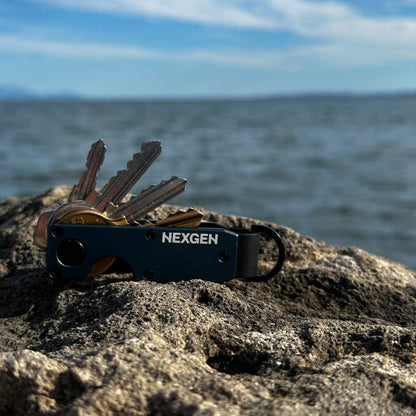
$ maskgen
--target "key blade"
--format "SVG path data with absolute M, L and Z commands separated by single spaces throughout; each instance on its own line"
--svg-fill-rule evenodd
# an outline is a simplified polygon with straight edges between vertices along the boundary
M 89 194 L 95 190 L 97 175 L 100 169 L 105 157 L 106 148 L 103 140 L 99 140 L 92 145 L 87 157 L 86 167 L 87 169 L 82 175 L 80 180 L 78 184 L 74 185 L 68 198 L 68 202 L 72 202 L 78 200 L 84 200 Z
M 170 199 L 184 191 L 186 187 L 186 179 L 177 177 L 172 177 L 169 181 L 163 181 L 157 185 L 153 185 L 143 191 L 138 196 L 134 197 L 128 202 L 121 206 L 115 211 L 108 216 L 111 219 L 115 219 L 123 217 L 130 223 L 139 218 L 143 217 L 143 215 L 151 211 Z
M 122 199 L 132 188 L 135 184 L 151 165 L 161 152 L 161 141 L 151 141 L 142 143 L 141 148 L 141 152 L 134 154 L 133 159 L 127 163 L 127 169 L 119 171 L 105 186 L 102 190 L 100 195 L 94 204 L 95 208 L 103 212 L 104 212 L 108 203 L 118 204 Z
M 170 215 L 164 219 L 159 220 L 154 223 L 150 222 L 145 223 L 146 226 L 175 227 L 195 228 L 199 226 L 204 216 L 203 213 L 193 208 L 191 208 L 186 211 L 181 210 L 177 212 Z

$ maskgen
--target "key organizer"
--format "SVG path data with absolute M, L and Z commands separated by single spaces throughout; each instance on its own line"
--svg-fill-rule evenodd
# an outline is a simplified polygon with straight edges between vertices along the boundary
M 87 159 L 86 168 L 78 184 L 73 187 L 67 202 L 53 210 L 43 212 L 38 221 L 34 235 L 34 243 L 46 249 L 48 275 L 55 279 L 82 279 L 100 274 L 108 270 L 117 258 L 123 258 L 132 268 L 135 279 L 151 279 L 155 281 L 173 281 L 199 278 L 218 282 L 238 277 L 260 280 L 268 279 L 279 271 L 283 264 L 285 252 L 283 242 L 276 231 L 268 227 L 253 224 L 251 230 L 223 227 L 215 223 L 203 223 L 203 214 L 194 208 L 177 212 L 156 221 L 142 220 L 146 214 L 185 190 L 186 179 L 174 176 L 170 179 L 148 187 L 125 203 L 120 202 L 161 153 L 161 142 L 155 141 L 141 143 L 141 152 L 133 155 L 125 170 L 118 171 L 100 191 L 95 189 L 97 174 L 104 160 L 105 146 L 103 141 L 99 140 L 91 146 Z M 274 268 L 267 275 L 257 276 L 257 268 L 260 234 L 264 234 L 275 241 L 279 256 Z

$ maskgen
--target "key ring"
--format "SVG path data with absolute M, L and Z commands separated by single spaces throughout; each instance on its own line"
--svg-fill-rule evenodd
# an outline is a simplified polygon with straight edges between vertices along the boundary
M 263 275 L 259 275 L 255 277 L 247 279 L 251 281 L 263 282 L 268 280 L 272 277 L 276 275 L 281 269 L 283 265 L 285 258 L 285 247 L 282 239 L 276 230 L 270 227 L 263 225 L 257 224 L 253 224 L 251 228 L 251 232 L 256 232 L 270 238 L 276 243 L 278 250 L 278 257 L 276 263 L 270 271 Z

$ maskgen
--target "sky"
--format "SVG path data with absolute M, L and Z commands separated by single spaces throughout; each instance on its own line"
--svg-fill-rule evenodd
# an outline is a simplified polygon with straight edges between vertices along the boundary
M 17 87 L 43 94 L 71 93 L 93 98 L 252 96 L 313 93 L 372 93 L 416 90 L 416 0 L 336 0 L 332 1 L 280 0 L 0 0 L 0 87 Z

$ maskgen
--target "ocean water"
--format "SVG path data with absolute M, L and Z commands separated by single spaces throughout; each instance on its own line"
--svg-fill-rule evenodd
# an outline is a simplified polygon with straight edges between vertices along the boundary
M 107 145 L 106 159 L 97 184 L 101 186 L 118 170 L 124 168 L 127 161 L 144 140 L 159 138 L 163 145 L 163 153 L 133 190 L 137 193 L 143 188 L 173 175 L 187 177 L 188 190 L 171 202 L 184 205 L 199 206 L 222 213 L 248 216 L 283 224 L 316 239 L 343 246 L 357 246 L 416 268 L 416 97 L 407 96 L 364 98 L 303 98 L 264 100 L 166 102 L 26 102 L 0 103 L 0 197 L 33 195 L 55 185 L 77 183 L 82 172 L 90 145 L 99 138 L 104 138 Z

